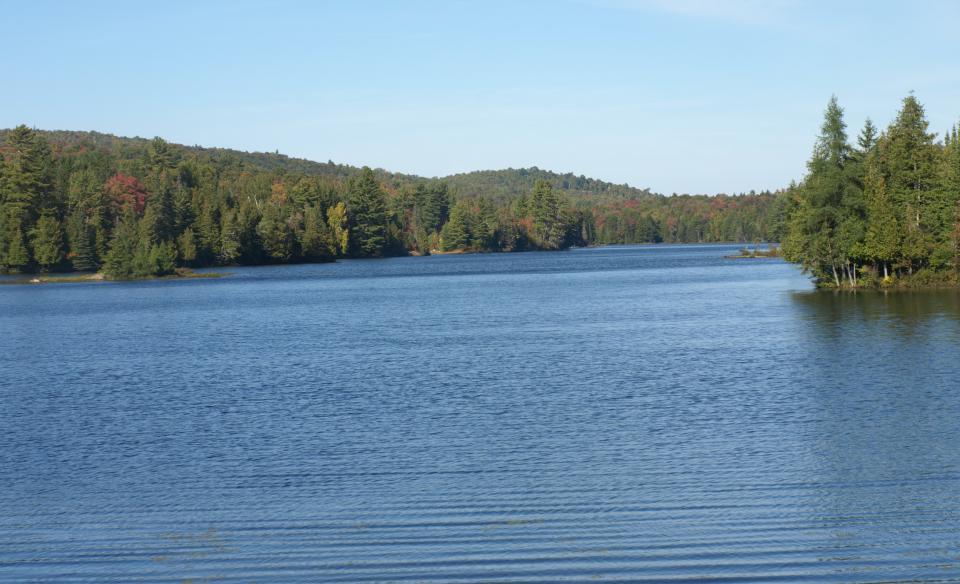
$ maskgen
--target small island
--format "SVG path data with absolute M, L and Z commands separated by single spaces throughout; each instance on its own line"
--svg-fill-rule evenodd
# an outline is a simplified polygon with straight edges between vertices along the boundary
M 780 258 L 781 256 L 780 250 L 778 246 L 771 244 L 765 249 L 761 249 L 757 243 L 752 249 L 746 246 L 742 247 L 736 255 L 723 256 L 728 259 L 763 259 Z

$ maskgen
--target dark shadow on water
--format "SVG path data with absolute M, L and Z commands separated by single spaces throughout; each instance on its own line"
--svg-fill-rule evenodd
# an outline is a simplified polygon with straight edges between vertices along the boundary
M 790 295 L 798 312 L 798 316 L 808 322 L 816 323 L 821 333 L 840 333 L 852 327 L 857 328 L 874 324 L 884 324 L 897 330 L 905 336 L 911 336 L 920 332 L 929 324 L 942 321 L 953 322 L 960 321 L 960 290 L 923 290 L 919 291 L 863 291 L 849 292 L 825 291 L 795 292 Z

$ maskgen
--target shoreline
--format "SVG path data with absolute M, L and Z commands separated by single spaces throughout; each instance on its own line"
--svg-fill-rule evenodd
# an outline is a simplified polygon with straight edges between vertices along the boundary
M 160 276 L 153 276 L 133 278 L 111 278 L 100 272 L 77 275 L 52 276 L 46 275 L 24 275 L 20 277 L 15 276 L 10 279 L 0 279 L 0 285 L 31 285 L 75 283 L 122 282 L 165 280 L 210 279 L 217 279 L 229 275 L 229 273 L 213 272 L 199 272 L 186 268 L 178 268 L 176 273 Z

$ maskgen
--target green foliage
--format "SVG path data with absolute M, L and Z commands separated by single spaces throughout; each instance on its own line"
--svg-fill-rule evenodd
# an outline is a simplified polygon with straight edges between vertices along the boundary
M 188 226 L 177 240 L 180 260 L 189 265 L 197 261 L 198 254 L 198 250 L 196 238 L 193 229 Z
M 939 144 L 929 132 L 922 105 L 912 95 L 905 98 L 894 121 L 880 137 L 869 119 L 859 135 L 856 150 L 847 146 L 841 110 L 833 98 L 828 106 L 809 170 L 802 184 L 792 188 L 789 194 L 787 230 L 784 242 L 785 258 L 799 263 L 814 276 L 820 285 L 842 287 L 908 285 L 922 281 L 945 281 L 951 278 L 930 275 L 957 271 L 960 252 L 960 158 L 950 138 Z
M 294 235 L 280 208 L 270 203 L 265 210 L 256 229 L 263 249 L 272 260 L 280 262 L 287 262 L 293 257 Z
M 64 260 L 63 239 L 63 234 L 61 226 L 57 218 L 45 215 L 40 217 L 32 231 L 32 239 L 34 258 L 41 269 L 46 270 Z
M 139 276 L 161 276 L 174 274 L 177 264 L 177 249 L 172 241 L 168 241 L 151 246 L 150 253 L 150 265 L 147 271 L 137 274 Z
M 19 222 L 15 222 L 6 229 L 7 240 L 5 244 L 3 263 L 6 269 L 10 271 L 15 272 L 22 270 L 30 261 L 30 257 L 29 250 L 26 244 L 25 237 L 21 228 Z
M 134 258 L 138 250 L 138 237 L 135 220 L 129 213 L 115 228 L 108 252 L 105 258 L 103 268 L 105 273 L 110 277 L 117 279 L 125 279 L 135 277 Z
M 349 246 L 349 223 L 346 208 L 343 202 L 340 202 L 328 208 L 327 215 L 328 224 L 330 228 L 332 240 L 332 244 L 331 248 L 334 255 L 339 255 L 346 254 Z
M 386 205 L 385 196 L 381 187 L 370 168 L 364 167 L 358 177 L 351 181 L 349 188 L 349 212 L 351 219 L 350 238 L 350 251 L 355 255 L 363 257 L 378 257 L 382 255 L 387 244 L 386 235 Z
M 87 225 L 84 217 L 80 213 L 71 216 L 68 232 L 69 245 L 72 251 L 69 258 L 73 269 L 81 271 L 94 271 L 99 267 L 94 240 L 95 236 Z
M 468 222 L 469 210 L 465 201 L 459 201 L 453 208 L 451 212 L 449 221 L 445 224 L 441 232 L 440 238 L 441 246 L 444 251 L 464 250 L 470 245 L 470 228 Z
M 536 180 L 530 199 L 530 205 L 532 220 L 532 237 L 543 247 L 549 249 L 557 249 L 564 247 L 566 226 L 561 206 L 561 202 L 550 184 L 546 180 Z
M 238 261 L 241 256 L 241 245 L 239 228 L 236 217 L 237 213 L 230 209 L 224 216 L 222 225 L 221 234 L 217 256 L 222 265 L 229 265 Z
M 304 258 L 314 261 L 324 261 L 333 259 L 337 252 L 332 233 L 323 213 L 318 207 L 307 205 L 304 210 L 303 219 L 304 224 L 300 239 L 300 245 Z
M 279 155 L 181 146 L 157 138 L 150 140 L 77 132 L 41 132 L 21 126 L 0 134 L 0 271 L 51 269 L 103 270 L 112 278 L 130 278 L 170 273 L 170 265 L 204 266 L 274 262 L 324 261 L 350 255 L 362 257 L 410 253 L 427 254 L 440 249 L 471 251 L 512 251 L 566 248 L 573 245 L 667 241 L 710 241 L 767 239 L 785 221 L 774 205 L 781 199 L 771 193 L 709 197 L 703 195 L 664 197 L 645 190 L 569 174 L 563 175 L 537 169 L 488 171 L 440 179 L 427 179 L 382 171 L 294 159 Z

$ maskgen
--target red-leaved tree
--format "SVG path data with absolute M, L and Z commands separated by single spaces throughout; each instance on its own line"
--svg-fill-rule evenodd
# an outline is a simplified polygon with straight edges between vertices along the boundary
M 146 189 L 137 178 L 123 173 L 118 173 L 107 180 L 104 186 L 104 190 L 112 207 L 118 216 L 130 211 L 138 216 L 143 213 L 148 195 Z

